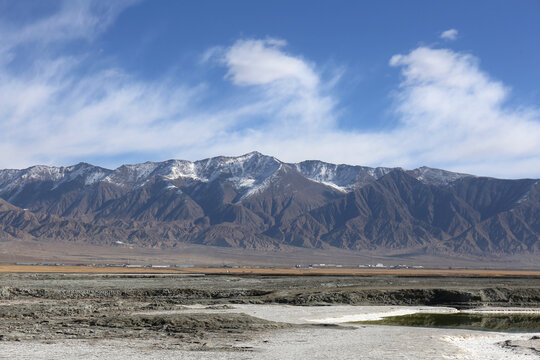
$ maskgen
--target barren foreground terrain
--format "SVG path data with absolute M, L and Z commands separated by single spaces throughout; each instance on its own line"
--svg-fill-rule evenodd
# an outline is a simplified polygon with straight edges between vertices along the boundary
M 367 276 L 295 276 L 171 274 L 27 274 L 0 274 L 0 358 L 21 359 L 81 358 L 86 359 L 109 358 L 147 359 L 194 358 L 244 359 L 259 358 L 310 358 L 429 359 L 451 358 L 474 359 L 531 359 L 539 356 L 539 330 L 532 333 L 508 333 L 465 330 L 353 324 L 349 321 L 378 319 L 382 316 L 427 312 L 484 311 L 488 309 L 536 314 L 540 313 L 540 279 L 534 275 L 497 277 L 375 275 Z

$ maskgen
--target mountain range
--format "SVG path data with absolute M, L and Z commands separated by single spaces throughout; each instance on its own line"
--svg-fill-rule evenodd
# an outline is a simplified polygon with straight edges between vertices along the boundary
M 185 243 L 249 249 L 279 250 L 294 247 L 323 249 L 334 248 L 358 251 L 374 251 L 409 254 L 417 253 L 451 255 L 470 254 L 484 256 L 511 254 L 536 254 L 540 252 L 540 182 L 536 179 L 509 180 L 481 177 L 425 167 L 412 170 L 392 168 L 338 165 L 317 161 L 286 163 L 271 156 L 253 152 L 239 157 L 216 157 L 198 161 L 172 160 L 121 166 L 114 170 L 83 163 L 67 167 L 34 166 L 23 170 L 0 170 L 0 240 L 7 241 L 26 239 L 46 241 L 62 241 L 108 246 L 132 246 L 154 248 L 172 248 Z

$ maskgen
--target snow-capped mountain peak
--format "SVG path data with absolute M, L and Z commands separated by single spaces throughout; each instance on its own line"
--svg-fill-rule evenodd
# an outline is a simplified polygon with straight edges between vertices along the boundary
M 63 183 L 78 179 L 82 179 L 85 185 L 91 185 L 104 179 L 111 171 L 107 169 L 95 166 L 85 163 L 80 163 L 66 167 L 60 167 L 40 165 L 33 166 L 26 169 L 16 170 L 14 169 L 0 170 L 0 193 L 8 192 L 21 187 L 28 183 L 37 182 L 46 182 L 50 184 L 50 189 L 55 189 Z
M 253 152 L 237 157 L 220 157 L 207 159 L 195 162 L 195 167 L 198 177 L 207 181 L 213 181 L 219 177 L 227 179 L 237 190 L 244 189 L 253 189 L 260 186 L 281 167 L 282 163 L 274 157 L 263 155 L 257 152 Z
M 149 162 L 121 166 L 114 170 L 107 169 L 84 163 L 66 167 L 59 167 L 38 165 L 22 170 L 0 170 L 0 194 L 11 193 L 29 183 L 40 181 L 48 184 L 51 191 L 64 183 L 77 180 L 83 182 L 86 187 L 102 181 L 130 189 L 142 186 L 154 179 L 160 177 L 169 183 L 180 180 L 207 183 L 220 179 L 229 183 L 237 190 L 243 199 L 267 188 L 280 169 L 284 168 L 297 172 L 309 180 L 325 185 L 341 192 L 349 192 L 373 182 L 393 170 L 392 168 L 377 167 L 375 168 L 342 164 L 333 164 L 315 160 L 311 160 L 293 164 L 282 162 L 274 157 L 255 152 L 251 152 L 237 157 L 219 156 L 191 162 L 186 160 L 169 160 L 161 162 Z M 463 174 L 425 167 L 407 171 L 410 175 L 427 184 L 446 185 L 456 180 L 470 175 Z
M 203 182 L 210 182 L 220 178 L 231 182 L 236 189 L 250 188 L 259 185 L 276 171 L 282 163 L 273 157 L 263 155 L 257 152 L 253 152 L 237 157 L 228 157 L 220 156 L 192 162 L 184 160 L 170 160 L 159 163 L 149 162 L 131 165 L 124 165 L 116 169 L 103 180 L 122 186 L 141 186 L 158 176 L 168 180 L 188 179 Z

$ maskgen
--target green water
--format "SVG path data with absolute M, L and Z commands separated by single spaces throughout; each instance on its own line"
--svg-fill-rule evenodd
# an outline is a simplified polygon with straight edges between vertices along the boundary
M 492 314 L 470 313 L 418 313 L 407 315 L 386 317 L 380 320 L 355 322 L 358 324 L 366 324 L 389 325 L 403 326 L 426 327 L 468 329 L 494 331 L 517 332 L 533 332 L 540 331 L 540 315 L 518 314 Z

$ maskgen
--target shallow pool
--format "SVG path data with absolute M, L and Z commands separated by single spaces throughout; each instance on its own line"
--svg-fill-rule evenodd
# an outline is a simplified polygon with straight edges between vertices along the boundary
M 471 313 L 416 313 L 407 315 L 383 317 L 383 319 L 377 320 L 353 322 L 357 324 L 372 324 L 387 325 L 444 328 L 456 328 L 495 331 L 520 332 L 531 332 L 540 331 L 540 315 L 536 314 L 493 314 Z

